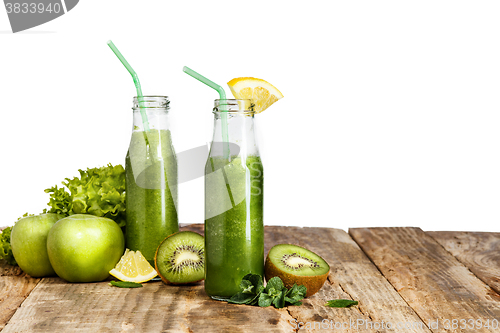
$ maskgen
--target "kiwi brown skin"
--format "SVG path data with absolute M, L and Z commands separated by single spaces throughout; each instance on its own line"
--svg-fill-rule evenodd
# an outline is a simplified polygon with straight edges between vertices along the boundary
M 319 291 L 325 282 L 330 272 L 330 269 L 325 273 L 321 275 L 311 276 L 300 276 L 291 274 L 283 271 L 276 267 L 271 261 L 268 254 L 265 263 L 265 277 L 268 282 L 272 277 L 278 276 L 283 282 L 286 288 L 290 289 L 295 284 L 299 285 L 303 285 L 307 288 L 306 297 L 310 297 Z
M 158 275 L 165 284 L 170 285 L 189 285 L 196 284 L 205 279 L 201 279 L 196 281 L 192 281 L 185 283 L 178 283 L 172 282 L 166 279 L 160 272 L 157 265 L 157 259 L 158 251 L 163 242 L 170 237 L 184 231 L 179 231 L 177 232 L 172 234 L 166 237 L 159 245 L 155 253 L 154 261 L 155 265 L 155 269 L 158 274 Z

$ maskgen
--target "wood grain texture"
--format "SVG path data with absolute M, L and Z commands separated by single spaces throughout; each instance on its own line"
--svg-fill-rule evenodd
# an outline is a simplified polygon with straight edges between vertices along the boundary
M 2 333 L 15 332 L 183 332 L 291 332 L 290 323 L 293 319 L 285 309 L 263 308 L 231 304 L 211 300 L 204 292 L 203 283 L 190 286 L 168 286 L 160 282 L 146 282 L 143 288 L 127 289 L 112 287 L 105 282 L 97 283 L 68 283 L 58 278 L 44 278 L 30 295 L 6 325 Z M 181 230 L 190 230 L 203 233 L 203 225 L 182 227 Z
M 484 273 L 482 279 L 494 281 L 495 273 L 488 265 L 499 267 L 494 251 L 498 244 L 498 235 L 471 233 L 452 239 L 448 234 L 430 233 L 432 237 L 417 228 L 390 228 L 350 229 L 351 236 L 342 230 L 326 228 L 269 227 L 265 227 L 265 254 L 274 244 L 291 243 L 305 247 L 321 255 L 331 266 L 330 276 L 320 292 L 304 301 L 302 306 L 291 306 L 283 309 L 263 308 L 230 304 L 211 300 L 204 292 L 203 283 L 189 286 L 168 286 L 160 282 L 146 282 L 143 288 L 123 289 L 109 286 L 107 282 L 95 283 L 68 283 L 58 278 L 32 279 L 18 269 L 0 262 L 0 328 L 5 325 L 2 332 L 197 332 L 301 332 L 330 330 L 348 332 L 492 332 L 484 329 L 460 330 L 429 329 L 426 324 L 431 320 L 440 320 L 440 326 L 446 318 L 500 319 L 500 296 L 473 274 L 472 266 Z M 327 300 L 339 298 L 356 299 L 360 305 L 342 310 L 324 306 Z M 409 323 L 413 327 L 388 329 L 376 328 L 381 322 L 394 324 Z M 181 230 L 190 230 L 203 234 L 203 224 L 182 226 Z M 300 322 L 303 329 L 297 329 Z
M 0 331 L 3 328 L 13 315 L 21 304 L 35 287 L 41 279 L 33 278 L 26 274 L 17 266 L 11 266 L 4 260 L 0 260 Z
M 412 309 L 394 289 L 346 232 L 339 229 L 319 228 L 274 227 L 268 226 L 266 230 L 266 254 L 273 245 L 283 243 L 295 244 L 309 249 L 322 257 L 329 263 L 331 270 L 328 280 L 318 293 L 304 300 L 303 305 L 298 307 L 287 307 L 288 312 L 299 322 L 310 323 L 326 321 L 336 323 L 345 323 L 355 322 L 354 327 L 345 325 L 343 329 L 333 327 L 334 330 L 345 332 L 394 332 L 399 323 L 412 323 L 412 327 L 404 330 L 406 332 L 431 332 Z M 330 308 L 325 306 L 326 301 L 338 298 L 359 300 L 359 306 L 344 309 Z M 392 329 L 375 329 L 383 323 L 391 323 Z
M 425 232 L 431 236 L 470 270 L 479 278 L 498 293 L 500 293 L 500 233 L 476 232 L 434 231 L 436 232 Z
M 184 332 L 251 332 L 258 331 L 285 332 L 284 326 L 289 317 L 287 313 L 264 308 L 235 305 L 209 300 L 203 289 L 203 284 L 191 286 L 168 286 L 160 282 L 145 283 L 143 288 L 128 289 L 112 287 L 105 283 L 67 283 L 58 278 L 47 278 L 42 280 L 5 327 L 2 333 L 17 332 Z
M 500 319 L 500 297 L 497 293 L 475 276 L 472 272 L 449 253 L 431 237 L 418 228 L 362 228 L 349 230 L 350 234 L 406 301 L 426 323 L 430 321 L 439 321 L 439 328 L 431 331 L 436 332 L 492 332 L 489 329 L 467 326 L 462 331 L 461 328 L 446 330 L 442 326 L 447 320 L 458 319 L 476 319 L 487 320 Z

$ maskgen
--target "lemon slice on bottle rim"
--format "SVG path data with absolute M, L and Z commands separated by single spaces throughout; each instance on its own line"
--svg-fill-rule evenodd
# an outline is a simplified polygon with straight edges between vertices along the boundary
M 131 251 L 127 248 L 125 252 L 115 267 L 108 273 L 121 281 L 141 283 L 148 281 L 152 279 L 158 275 L 156 271 L 145 258 L 140 251 Z
M 239 78 L 235 78 L 227 83 L 233 95 L 237 99 L 250 99 L 254 105 L 254 112 L 259 113 L 267 109 L 271 105 L 283 97 L 283 94 L 278 89 L 268 82 L 262 79 L 250 77 L 241 77 Z

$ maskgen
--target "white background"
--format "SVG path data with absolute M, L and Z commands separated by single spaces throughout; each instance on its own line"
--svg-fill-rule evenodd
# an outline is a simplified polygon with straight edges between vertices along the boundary
M 168 95 L 171 99 L 175 147 L 178 152 L 204 144 L 211 139 L 213 101 L 218 94 L 182 72 L 184 64 L 222 85 L 234 77 L 251 76 L 265 79 L 280 89 L 285 97 L 258 117 L 265 156 L 265 223 L 269 225 L 323 226 L 339 228 L 381 226 L 416 226 L 426 230 L 459 230 L 500 231 L 500 114 L 500 3 L 496 1 L 189 1 L 84 1 L 63 17 L 24 32 L 12 35 L 5 10 L 0 8 L 0 71 L 1 149 L 0 226 L 10 225 L 25 212 L 40 213 L 50 198 L 43 190 L 77 174 L 80 168 L 124 163 L 131 132 L 131 104 L 135 91 L 132 79 L 105 43 L 111 38 L 140 76 L 144 94 Z M 180 223 L 203 223 L 203 181 L 201 177 L 180 187 Z

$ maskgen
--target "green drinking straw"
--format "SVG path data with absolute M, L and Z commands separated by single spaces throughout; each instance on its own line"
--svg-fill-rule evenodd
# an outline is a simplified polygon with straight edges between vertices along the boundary
M 226 95 L 224 90 L 221 86 L 217 84 L 186 66 L 184 66 L 183 71 L 194 78 L 214 89 L 219 93 L 220 100 L 222 104 L 221 105 L 221 111 L 227 111 L 226 105 L 224 104 L 226 101 Z M 228 160 L 229 154 L 228 133 L 227 116 L 227 112 L 222 112 L 221 119 L 222 117 L 222 130 L 223 142 L 224 142 L 223 146 L 223 150 L 224 158 Z
M 137 92 L 137 97 L 139 104 L 142 120 L 145 131 L 149 132 L 150 131 L 148 119 L 146 113 L 144 109 L 143 100 L 143 96 L 141 87 L 139 79 L 136 73 L 114 44 L 110 39 L 107 43 L 108 45 L 118 58 L 132 76 Z

